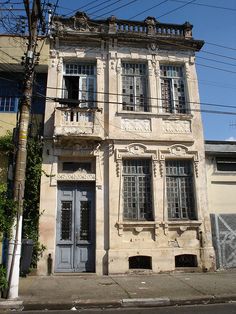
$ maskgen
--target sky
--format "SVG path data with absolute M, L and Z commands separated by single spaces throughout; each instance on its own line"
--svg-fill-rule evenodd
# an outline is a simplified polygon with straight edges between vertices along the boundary
M 194 39 L 204 40 L 205 44 L 200 52 L 196 56 L 196 64 L 198 76 L 201 105 L 205 139 L 208 140 L 236 140 L 236 0 L 127 0 L 51 0 L 51 2 L 58 5 L 56 12 L 61 15 L 71 16 L 75 13 L 74 10 L 83 11 L 92 19 L 100 19 L 115 15 L 117 18 L 143 21 L 147 16 L 153 16 L 160 22 L 166 23 L 183 24 L 186 20 L 193 24 L 193 35 Z M 221 114 L 203 112 L 206 111 L 220 111 Z M 19 3 L 24 1 L 16 0 L 11 2 Z M 230 114 L 224 114 L 221 112 L 227 112 Z

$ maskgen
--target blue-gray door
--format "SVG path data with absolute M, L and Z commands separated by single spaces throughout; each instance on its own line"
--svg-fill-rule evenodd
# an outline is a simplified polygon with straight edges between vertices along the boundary
M 57 225 L 56 261 L 55 266 L 55 272 L 95 272 L 95 192 L 94 183 L 85 183 L 79 182 L 77 183 L 61 183 L 58 187 L 58 202 Z

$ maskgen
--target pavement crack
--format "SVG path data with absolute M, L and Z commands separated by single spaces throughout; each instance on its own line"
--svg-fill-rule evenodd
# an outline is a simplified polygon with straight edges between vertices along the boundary
M 199 293 L 204 296 L 205 296 L 205 293 L 204 293 L 200 290 L 196 288 L 192 285 L 187 282 L 185 282 L 187 281 L 180 278 L 173 276 L 171 274 L 168 276 L 171 276 L 175 278 L 183 283 L 187 286 Z
M 116 281 L 113 277 L 109 277 L 112 278 L 110 279 L 114 281 L 113 282 L 121 288 L 127 295 L 130 300 L 132 297 L 130 293 L 122 286 L 120 285 L 118 281 Z

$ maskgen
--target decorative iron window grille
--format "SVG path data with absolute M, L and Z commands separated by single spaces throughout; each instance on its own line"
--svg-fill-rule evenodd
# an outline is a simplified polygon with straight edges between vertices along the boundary
M 192 165 L 191 161 L 175 160 L 166 161 L 166 182 L 167 196 L 168 218 L 171 219 L 188 219 L 192 220 L 196 219 L 194 204 L 193 178 Z
M 90 107 L 95 107 L 96 93 L 96 77 L 95 73 L 96 67 L 94 64 L 79 64 L 74 63 L 70 64 L 65 64 L 64 71 L 64 80 L 63 97 L 67 99 L 74 100 L 80 100 L 79 107 L 84 108 Z
M 122 96 L 123 110 L 132 111 L 144 111 L 144 112 L 148 111 L 147 94 L 147 70 L 146 64 L 136 63 L 128 63 L 122 62 Z
M 61 230 L 60 239 L 63 240 L 71 240 L 72 220 L 72 201 L 61 201 Z
M 184 74 L 182 66 L 160 65 L 161 87 L 161 94 L 162 108 L 163 112 L 172 113 L 179 113 L 183 114 L 188 113 L 188 109 L 186 101 L 186 97 L 184 79 Z
M 128 159 L 123 161 L 123 200 L 124 208 L 123 215 L 125 220 L 152 220 L 152 200 L 151 177 L 151 173 L 150 160 L 142 159 L 144 160 L 134 160 Z
M 89 201 L 81 201 L 80 204 L 81 208 L 80 209 L 80 240 L 89 241 L 90 241 L 90 220 L 91 206 L 91 202 Z

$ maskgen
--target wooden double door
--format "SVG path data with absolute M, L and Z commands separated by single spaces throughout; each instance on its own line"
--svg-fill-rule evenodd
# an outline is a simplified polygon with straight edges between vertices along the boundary
M 94 183 L 88 182 L 81 182 L 69 183 L 65 182 L 58 185 L 58 204 L 56 229 L 56 251 L 55 272 L 95 272 L 95 187 Z

